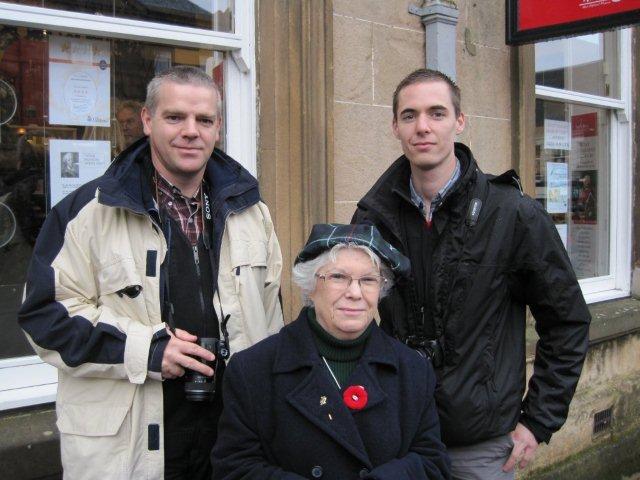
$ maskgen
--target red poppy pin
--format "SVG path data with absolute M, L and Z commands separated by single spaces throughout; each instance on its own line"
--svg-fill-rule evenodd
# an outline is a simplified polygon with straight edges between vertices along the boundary
M 353 410 L 361 410 L 367 405 L 368 399 L 368 394 L 366 390 L 363 386 L 359 385 L 353 385 L 346 388 L 343 394 L 343 400 L 347 407 Z

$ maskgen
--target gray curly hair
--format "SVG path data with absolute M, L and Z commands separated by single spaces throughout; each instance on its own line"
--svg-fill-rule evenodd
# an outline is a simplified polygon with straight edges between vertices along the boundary
M 310 297 L 315 288 L 317 280 L 316 274 L 324 265 L 330 262 L 335 262 L 340 251 L 346 249 L 360 250 L 366 253 L 369 257 L 374 265 L 379 269 L 380 273 L 386 280 L 383 285 L 379 298 L 380 299 L 387 295 L 393 284 L 393 275 L 390 268 L 386 264 L 380 260 L 379 256 L 366 246 L 358 245 L 354 243 L 344 243 L 335 245 L 315 258 L 305 262 L 300 262 L 293 267 L 292 274 L 292 280 L 301 290 L 302 299 L 304 306 L 311 306 L 313 303 Z

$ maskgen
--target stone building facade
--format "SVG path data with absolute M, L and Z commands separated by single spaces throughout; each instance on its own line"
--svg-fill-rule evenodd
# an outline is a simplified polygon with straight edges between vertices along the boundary
M 282 292 L 286 320 L 294 319 L 301 303 L 289 277 L 291 263 L 315 222 L 349 222 L 358 200 L 402 151 L 391 131 L 393 89 L 402 77 L 425 64 L 425 52 L 430 49 L 421 18 L 409 12 L 432 2 L 405 0 L 216 0 L 212 12 L 171 17 L 172 29 L 161 31 L 148 22 L 163 21 L 162 12 L 111 23 L 106 14 L 94 11 L 93 3 L 79 13 L 74 1 L 57 0 L 48 7 L 42 2 L 0 2 L 0 79 L 11 85 L 18 98 L 17 115 L 0 126 L 0 189 L 18 168 L 14 157 L 27 143 L 36 159 L 46 158 L 49 138 L 111 141 L 111 153 L 117 153 L 122 138 L 115 124 L 102 128 L 52 127 L 43 116 L 47 100 L 44 55 L 53 33 L 86 41 L 109 40 L 114 64 L 112 100 L 140 99 L 148 75 L 165 63 L 198 65 L 212 73 L 225 89 L 225 136 L 222 146 L 260 178 L 262 195 L 273 213 L 285 260 Z M 512 47 L 505 44 L 506 3 L 502 0 L 440 0 L 457 11 L 456 40 L 446 55 L 455 55 L 456 75 L 468 124 L 459 140 L 470 146 L 483 171 L 496 174 L 512 168 L 518 170 L 526 192 L 548 204 L 549 164 L 568 163 L 566 191 L 567 211 L 552 214 L 573 253 L 593 318 L 590 352 L 566 426 L 540 451 L 532 465 L 518 475 L 524 479 L 605 478 L 618 479 L 640 471 L 640 300 L 640 203 L 637 111 L 640 49 L 636 27 L 592 36 L 570 43 Z M 30 248 L 26 229 L 0 245 L 0 323 L 5 327 L 5 342 L 0 345 L 0 468 L 8 478 L 58 478 L 59 469 L 54 410 L 55 372 L 34 360 L 14 323 Z M 599 189 L 597 217 L 585 218 L 585 210 L 573 209 L 584 190 L 587 174 Z M 42 89 L 36 102 L 24 93 L 38 84 Z M 533 325 L 527 341 L 531 359 L 536 345 Z M 560 139 L 554 149 L 544 138 L 555 130 Z M 41 221 L 48 209 L 33 203 L 37 221 Z M 42 160 L 37 182 L 49 182 Z M 21 78 L 28 55 L 38 55 Z M 0 190 L 0 206 L 8 203 Z M 575 157 L 586 163 L 576 166 Z

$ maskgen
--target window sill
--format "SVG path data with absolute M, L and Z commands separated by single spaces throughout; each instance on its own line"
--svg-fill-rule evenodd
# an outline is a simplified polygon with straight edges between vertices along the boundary
M 7 390 L 0 392 L 0 411 L 54 402 L 56 398 L 57 383 L 52 384 L 41 385 L 11 390 Z
M 618 337 L 640 331 L 640 300 L 626 296 L 626 298 L 613 300 L 588 305 L 592 318 L 589 334 L 589 342 L 590 346 L 605 342 Z M 527 327 L 526 343 L 527 361 L 532 360 L 535 354 L 536 343 L 538 338 L 532 324 Z
M 47 403 L 55 401 L 57 386 L 57 368 L 42 362 L 37 356 L 30 356 L 0 360 L 0 411 Z
M 591 345 L 607 341 L 614 338 L 640 330 L 640 300 L 628 297 L 624 299 L 599 303 L 590 305 L 589 309 L 592 315 L 592 320 L 589 338 Z

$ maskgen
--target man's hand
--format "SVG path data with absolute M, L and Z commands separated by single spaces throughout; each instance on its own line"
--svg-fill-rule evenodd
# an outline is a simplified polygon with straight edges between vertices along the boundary
M 185 369 L 193 370 L 207 376 L 211 376 L 214 374 L 213 369 L 202 363 L 192 356 L 196 356 L 208 361 L 215 360 L 214 354 L 196 344 L 197 337 L 183 330 L 176 329 L 174 334 L 168 330 L 169 335 L 171 337 L 164 351 L 161 367 L 162 377 L 166 379 L 173 379 L 185 375 Z
M 528 463 L 533 459 L 538 443 L 531 431 L 522 424 L 518 423 L 514 431 L 510 433 L 514 446 L 511 454 L 507 461 L 502 468 L 503 471 L 508 472 L 513 470 L 518 461 L 519 468 L 525 468 Z

